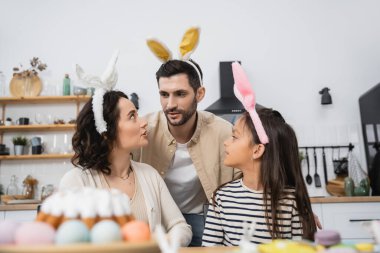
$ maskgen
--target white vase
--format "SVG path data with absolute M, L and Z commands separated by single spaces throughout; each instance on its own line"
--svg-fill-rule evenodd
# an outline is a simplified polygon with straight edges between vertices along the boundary
M 26 146 L 20 145 L 14 145 L 14 154 L 17 155 L 23 155 L 24 153 L 24 147 Z

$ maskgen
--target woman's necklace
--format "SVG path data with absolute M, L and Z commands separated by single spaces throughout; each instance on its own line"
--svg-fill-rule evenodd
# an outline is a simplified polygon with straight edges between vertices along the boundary
M 130 165 L 127 171 L 126 175 L 122 176 L 114 175 L 117 177 L 121 178 L 123 180 L 127 180 L 128 179 L 130 175 L 133 170 L 131 166 L 132 165 Z
M 132 201 L 133 199 L 134 193 L 130 193 L 131 190 L 136 191 L 135 188 L 134 183 L 135 185 L 135 179 L 133 175 L 133 170 L 131 166 L 130 166 L 128 170 L 127 175 L 123 177 L 119 176 L 114 176 L 120 178 L 124 181 L 123 182 L 121 187 L 120 182 L 116 183 L 117 184 L 113 183 L 113 188 L 114 188 L 118 189 L 127 194 L 130 200 Z M 104 174 L 103 175 L 104 179 L 108 187 L 108 189 L 111 189 L 111 184 L 108 180 L 107 178 L 108 176 Z M 129 188 L 130 190 L 126 189 Z M 127 179 L 131 178 L 130 179 L 130 180 Z
M 125 176 L 121 176 L 115 175 L 113 176 L 120 178 L 125 181 L 126 180 L 128 180 L 131 174 L 132 172 L 133 174 L 133 169 L 131 165 L 129 166 L 131 167 L 129 167 L 126 175 Z M 111 188 L 106 175 L 104 175 L 105 180 L 109 188 Z M 132 185 L 132 183 L 135 183 L 133 182 L 132 181 L 127 184 Z

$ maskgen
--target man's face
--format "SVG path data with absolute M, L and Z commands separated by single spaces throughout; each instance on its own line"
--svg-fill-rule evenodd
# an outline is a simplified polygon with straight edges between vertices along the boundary
M 159 80 L 159 86 L 160 100 L 162 108 L 169 123 L 173 126 L 180 126 L 184 124 L 193 116 L 196 111 L 197 107 L 197 102 L 196 95 L 194 91 L 189 82 L 188 78 L 186 74 L 178 74 L 170 77 L 161 77 Z

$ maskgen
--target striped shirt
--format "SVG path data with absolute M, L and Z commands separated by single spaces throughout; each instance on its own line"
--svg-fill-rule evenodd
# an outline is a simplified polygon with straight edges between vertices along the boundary
M 250 241 L 257 244 L 270 242 L 272 238 L 266 222 L 263 195 L 263 191 L 255 191 L 250 189 L 243 184 L 242 179 L 238 179 L 227 184 L 217 191 L 215 197 L 215 207 L 211 204 L 208 210 L 203 238 L 202 246 L 215 246 L 219 245 L 230 246 L 238 246 L 243 232 L 243 222 L 249 223 L 256 222 L 255 231 Z M 282 239 L 294 239 L 292 240 L 302 239 L 302 225 L 297 208 L 295 196 L 294 194 L 295 190 L 291 188 L 287 188 L 284 193 L 284 196 L 279 200 L 278 213 L 281 216 L 277 219 L 279 224 L 279 229 Z

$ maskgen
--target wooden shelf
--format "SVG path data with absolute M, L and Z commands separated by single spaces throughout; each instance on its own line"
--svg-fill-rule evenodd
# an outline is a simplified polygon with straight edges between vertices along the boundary
M 0 126 L 0 132 L 17 132 L 36 131 L 59 131 L 70 130 L 74 130 L 76 126 L 76 124 L 43 124 L 39 125 L 33 124 L 35 125 L 19 125 L 3 126 L 5 125 Z
M 37 103 L 35 104 L 48 103 L 56 103 L 83 102 L 87 102 L 91 97 L 86 95 L 82 95 L 78 96 L 75 95 L 71 96 L 46 96 L 24 97 L 0 97 L 0 104 L 30 104 Z
M 0 155 L 0 160 L 28 160 L 47 159 L 65 159 L 70 158 L 74 155 L 72 154 L 39 154 L 37 155 Z

